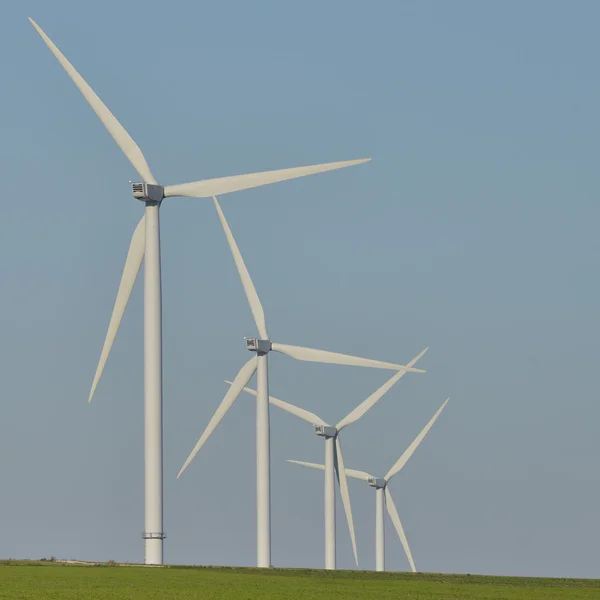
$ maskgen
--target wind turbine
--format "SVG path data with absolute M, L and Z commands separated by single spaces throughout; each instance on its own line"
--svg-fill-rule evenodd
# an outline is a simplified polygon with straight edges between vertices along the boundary
M 162 186 L 157 183 L 140 149 L 123 127 L 60 51 L 36 23 L 29 19 L 40 36 L 65 70 L 142 179 L 142 183 L 132 183 L 132 195 L 145 203 L 145 212 L 133 234 L 105 340 L 89 397 L 91 401 L 103 371 L 143 260 L 145 261 L 144 278 L 144 375 L 145 455 L 145 563 L 150 564 L 163 564 L 163 526 L 162 419 L 162 312 L 159 219 L 159 209 L 164 198 L 178 196 L 207 198 L 217 194 L 223 194 L 359 164 L 371 159 L 364 159 L 217 178 L 181 184 Z
M 383 478 L 377 478 L 365 472 L 346 468 L 345 474 L 349 477 L 365 481 L 368 485 L 376 489 L 376 571 L 385 571 L 384 508 L 385 505 L 408 558 L 412 572 L 417 572 L 405 533 L 388 485 L 391 478 L 401 470 L 417 448 L 441 413 L 449 400 L 448 397 L 424 428 Z M 326 465 L 293 460 L 288 460 L 288 462 L 326 471 Z
M 339 434 L 343 428 L 357 421 L 404 375 L 406 371 L 399 371 L 334 426 L 329 425 L 317 415 L 306 410 L 271 396 L 269 398 L 270 403 L 312 424 L 317 436 L 325 438 L 325 464 L 322 468 L 325 472 L 325 569 L 336 569 L 336 527 L 335 504 L 335 477 L 337 477 L 351 537 L 354 555 L 358 567 L 358 561 L 357 552 L 350 500 L 346 478 L 348 471 L 344 466 L 341 444 Z M 427 348 L 406 365 L 412 368 L 427 350 Z M 257 392 L 245 386 L 243 390 L 257 397 Z
M 271 566 L 270 468 L 269 392 L 268 387 L 268 353 L 272 351 L 278 352 L 299 360 L 324 363 L 329 363 L 395 370 L 399 372 L 398 379 L 406 372 L 425 372 L 410 366 L 400 365 L 310 348 L 283 344 L 271 341 L 268 335 L 264 311 L 253 283 L 240 252 L 216 197 L 212 198 L 236 265 L 260 338 L 246 338 L 247 349 L 255 354 L 239 371 L 232 384 L 180 471 L 178 477 L 183 473 L 238 397 L 252 376 L 257 372 L 257 503 L 257 565 L 262 568 Z M 342 469 L 341 482 L 342 488 L 346 485 Z

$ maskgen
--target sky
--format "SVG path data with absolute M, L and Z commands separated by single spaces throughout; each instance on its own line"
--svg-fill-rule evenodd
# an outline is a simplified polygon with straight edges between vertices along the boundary
M 446 398 L 449 404 L 413 457 L 390 485 L 419 571 L 599 578 L 597 557 L 600 442 L 598 393 L 600 269 L 598 182 L 600 80 L 597 76 L 599 3 L 591 1 L 346 1 L 287 3 L 261 0 L 211 3 L 110 0 L 95 5 L 68 0 L 28 0 L 2 8 L 0 146 L 2 181 L 0 331 L 0 557 L 143 561 L 143 480 L 142 277 L 138 282 L 92 405 L 87 400 L 131 235 L 144 207 L 129 192 L 135 172 L 26 19 L 33 16 L 137 141 L 161 184 L 363 157 L 373 161 L 357 167 L 221 197 L 221 204 L 262 299 L 272 340 L 405 363 L 428 345 L 430 349 L 420 363 L 427 373 L 407 375 L 360 421 L 343 432 L 345 466 L 383 476 Z M 169 563 L 255 565 L 255 405 L 251 395 L 240 398 L 180 480 L 175 479 L 180 468 L 248 354 L 243 338 L 256 330 L 212 202 L 173 197 L 162 206 L 164 377 L 165 560 Z M 325 446 L 307 423 L 272 408 L 272 564 L 283 567 L 323 567 L 323 474 L 285 463 L 288 458 L 322 463 Z M 271 393 L 335 423 L 386 380 L 391 372 L 301 362 L 273 354 L 270 360 Z M 349 481 L 361 569 L 375 568 L 375 491 L 358 481 Z M 386 567 L 406 571 L 408 563 L 390 520 L 386 517 Z M 338 498 L 338 567 L 354 567 L 350 539 Z

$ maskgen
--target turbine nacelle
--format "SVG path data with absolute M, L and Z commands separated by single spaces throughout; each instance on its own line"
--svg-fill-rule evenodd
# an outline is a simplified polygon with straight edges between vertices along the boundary
M 259 354 L 266 354 L 270 352 L 272 348 L 272 344 L 270 340 L 266 340 L 254 338 L 245 338 L 247 348 L 249 351 L 256 352 Z
M 337 428 L 333 426 L 330 426 L 318 424 L 314 424 L 314 427 L 316 435 L 321 436 L 327 438 L 331 438 L 336 436 L 338 432 Z
M 146 202 L 154 202 L 158 203 L 162 201 L 165 196 L 164 191 L 164 187 L 159 185 L 146 183 L 131 182 L 133 196 L 137 199 Z
M 386 487 L 387 483 L 387 482 L 384 478 L 368 477 L 367 482 L 369 486 L 379 489 L 382 489 Z

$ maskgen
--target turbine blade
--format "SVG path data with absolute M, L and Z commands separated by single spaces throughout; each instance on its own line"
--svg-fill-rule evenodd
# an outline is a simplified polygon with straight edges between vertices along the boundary
M 341 497 L 344 508 L 352 542 L 353 551 L 356 564 L 358 567 L 358 560 L 355 533 L 353 520 L 349 493 L 348 486 L 344 464 L 340 439 L 338 435 L 335 437 L 336 442 L 335 465 Z
M 315 362 L 366 367 L 386 369 L 408 372 L 413 372 L 424 373 L 424 370 L 412 368 L 407 366 L 367 359 L 354 356 L 298 346 L 282 344 L 273 342 L 272 345 L 272 350 L 279 352 L 299 360 Z
M 445 407 L 449 400 L 449 397 L 442 405 L 427 424 L 388 472 L 385 477 L 386 481 L 389 481 L 395 474 L 401 470 L 420 444 Z
M 29 17 L 30 22 L 78 88 L 110 134 L 145 182 L 153 184 L 157 183 L 140 149 L 124 128 L 66 58 L 38 25 Z
M 127 256 L 109 325 L 89 396 L 88 402 L 91 402 L 104 369 L 132 291 L 144 257 L 145 249 L 145 217 L 143 216 L 139 222 L 133 234 Z
M 352 411 L 336 425 L 338 431 L 361 418 L 367 412 L 393 387 L 406 372 L 407 371 L 399 371 Z M 411 368 L 427 350 L 426 348 L 406 366 Z
M 271 396 L 269 396 L 269 403 L 278 407 L 312 424 L 327 425 L 327 423 L 313 413 L 301 408 Z M 257 391 L 247 387 L 243 387 L 244 391 L 257 397 Z M 227 381 L 225 382 L 231 385 L 231 382 Z
M 386 506 L 389 515 L 393 523 L 401 542 L 411 567 L 412 573 L 416 572 L 416 570 L 411 551 L 400 519 L 395 505 L 388 487 L 386 485 L 385 492 Z
M 317 469 L 324 471 L 325 469 L 325 465 L 307 462 L 292 460 L 287 460 L 287 462 L 297 464 L 301 466 Z
M 220 404 L 200 438 L 179 472 L 178 479 L 188 466 L 214 430 L 240 394 L 243 388 L 253 375 L 257 367 L 257 357 L 253 356 L 239 371 L 233 383 Z
M 366 472 L 349 469 L 345 469 L 346 476 L 352 478 L 366 481 L 372 476 Z M 325 466 L 321 464 L 312 463 L 308 462 L 293 460 L 287 460 L 287 462 L 297 464 L 301 466 L 312 468 L 314 469 L 325 470 Z
M 373 476 L 365 472 L 357 470 L 349 469 L 345 469 L 346 475 L 349 477 L 365 481 L 368 481 L 368 479 L 373 477 Z
M 259 333 L 262 339 L 269 340 L 268 335 L 264 312 L 256 290 L 231 231 L 216 197 L 213 195 L 213 201 L 222 226 L 226 236 L 242 284 Z
M 204 198 L 252 188 L 305 176 L 343 168 L 364 163 L 371 159 L 354 160 L 269 171 L 210 179 L 188 183 L 165 186 L 164 191 L 165 196 L 180 196 Z

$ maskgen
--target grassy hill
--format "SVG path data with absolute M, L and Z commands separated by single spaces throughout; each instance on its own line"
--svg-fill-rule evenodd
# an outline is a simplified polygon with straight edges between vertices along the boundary
M 371 599 L 460 600 L 509 600 L 600 599 L 600 580 L 585 580 L 497 577 L 461 575 L 391 573 L 378 573 L 362 571 L 327 571 L 283 569 L 264 570 L 244 568 L 220 568 L 173 566 L 154 568 L 139 566 L 86 566 L 49 562 L 3 561 L 0 565 L 0 600 L 35 600 L 40 599 L 67 600 L 155 600 L 187 599 L 218 600 L 289 600 Z

